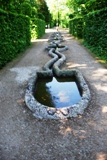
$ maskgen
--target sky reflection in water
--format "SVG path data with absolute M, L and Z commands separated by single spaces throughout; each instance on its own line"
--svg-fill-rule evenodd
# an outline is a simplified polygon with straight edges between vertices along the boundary
M 34 95 L 38 102 L 40 102 L 42 104 L 46 105 L 50 107 L 60 108 L 70 106 L 76 103 L 81 99 L 81 95 L 78 89 L 78 87 L 74 78 L 58 78 L 54 77 L 51 79 L 52 78 L 48 79 L 39 79 L 35 90 L 35 95 Z

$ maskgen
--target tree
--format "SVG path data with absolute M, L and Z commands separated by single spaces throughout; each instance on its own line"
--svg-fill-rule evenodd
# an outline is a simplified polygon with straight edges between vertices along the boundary
M 46 23 L 46 24 L 50 24 L 49 23 L 51 19 L 50 20 L 51 15 L 46 2 L 44 1 L 46 0 L 39 0 L 37 1 L 38 5 L 38 9 L 37 10 L 39 14 L 41 13 L 44 17 L 46 19 L 44 19 Z
M 62 22 L 66 24 L 67 23 L 68 23 L 69 14 L 70 14 L 68 6 L 66 4 L 66 0 L 53 0 L 55 1 L 50 0 L 46 0 L 48 6 L 50 10 L 51 15 L 52 14 L 54 22 L 57 24 L 62 24 Z

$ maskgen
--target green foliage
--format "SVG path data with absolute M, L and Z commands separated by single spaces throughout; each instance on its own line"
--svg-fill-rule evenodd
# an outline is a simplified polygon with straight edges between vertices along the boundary
M 28 15 L 30 17 L 35 18 L 39 18 L 45 20 L 46 24 L 52 23 L 51 22 L 51 15 L 49 9 L 48 11 L 48 7 L 47 4 L 45 0 L 0 0 L 0 8 L 8 12 L 12 12 L 20 14 Z
M 88 14 L 88 13 L 93 11 L 102 9 L 106 7 L 107 7 L 107 0 L 67 0 L 67 3 L 66 4 L 71 11 L 71 15 L 72 13 L 74 15 L 75 13 L 75 16 L 79 15 L 83 16 L 82 15 Z
M 38 13 L 37 15 L 38 19 L 46 20 L 45 19 L 45 18 L 43 14 L 42 13 Z
M 32 9 L 30 4 L 27 2 L 23 2 L 21 5 L 21 14 L 28 15 L 30 18 L 32 14 Z
M 37 9 L 34 7 L 32 7 L 32 13 L 31 17 L 33 18 L 37 18 Z
M 30 43 L 31 36 L 33 38 L 40 38 L 45 32 L 45 22 L 42 20 L 40 19 L 46 19 L 43 17 L 46 17 L 47 13 L 45 9 L 43 12 L 43 14 L 40 13 L 40 11 L 38 15 L 37 13 L 37 9 L 39 9 L 41 5 L 41 9 L 42 8 L 42 4 L 37 5 L 37 1 L 33 0 L 32 1 L 22 0 L 0 0 L 0 6 L 3 10 L 0 9 L 0 68 L 13 59 L 19 53 L 23 51 Z
M 90 14 L 85 15 L 84 18 L 74 18 L 70 20 L 69 25 L 69 29 L 70 33 L 76 37 L 85 39 L 84 40 L 84 44 L 89 48 L 99 57 L 107 62 L 107 6 L 106 8 L 99 10 L 94 11 L 89 13 Z
M 40 38 L 45 32 L 45 21 L 44 21 L 40 19 L 34 18 L 32 19 L 31 20 L 31 38 L 34 39 Z
M 11 0 L 0 0 L 0 8 L 4 10 L 9 10 L 9 5 L 10 7 Z
M 68 28 L 68 24 L 69 26 L 68 21 L 65 20 L 67 19 L 63 20 L 65 19 L 61 20 L 60 25 L 61 23 L 61 27 L 66 28 Z
M 24 16 L 24 15 L 15 14 L 11 13 L 8 13 L 0 9 L 0 68 L 6 64 L 8 62 L 13 59 L 16 55 L 24 50 L 30 43 L 30 20 L 29 18 Z
M 104 8 L 104 9 L 89 13 L 87 16 L 85 16 L 84 35 L 84 40 L 85 44 L 86 44 L 99 56 L 104 59 L 106 58 L 106 62 L 107 60 L 107 8 Z
M 51 20 L 50 24 L 50 28 L 52 28 L 56 25 L 54 25 L 54 21 Z
M 37 15 L 41 17 L 37 17 L 42 19 L 46 21 L 44 22 L 47 24 L 49 24 L 51 20 L 50 17 L 50 12 L 49 12 L 47 4 L 45 0 L 37 0 L 38 4 L 38 9 L 37 9 L 39 14 Z M 42 14 L 42 18 L 41 16 Z M 41 15 L 40 16 L 40 14 L 41 14 Z
M 69 10 L 69 9 L 66 5 L 66 1 L 68 0 L 53 0 L 55 1 L 50 0 L 46 0 L 48 7 L 49 7 L 52 18 L 51 20 L 55 23 L 52 23 L 55 25 L 53 26 L 60 25 L 63 27 L 68 27 L 69 19 L 69 17 L 68 17 L 70 13 Z
M 69 14 L 69 18 L 71 19 L 75 17 L 74 16 L 73 14 Z
M 82 36 L 84 40 L 84 44 L 94 53 L 99 57 L 107 62 L 107 0 L 67 0 L 67 4 L 71 9 L 71 19 L 69 25 L 70 30 L 69 28 L 71 34 L 77 37 L 82 38 Z M 83 21 L 84 22 L 80 23 L 80 19 L 74 18 L 78 16 L 82 16 L 83 17 Z M 79 26 L 79 31 L 78 29 Z M 79 37 L 78 35 L 79 32 Z
M 107 0 L 87 0 L 85 4 L 85 6 L 88 14 L 88 12 L 91 12 L 97 10 L 103 9 L 103 8 L 107 7 Z
M 71 34 L 76 37 L 81 38 L 83 37 L 83 18 L 74 18 L 69 21 L 69 25 L 70 31 L 69 29 L 70 34 Z

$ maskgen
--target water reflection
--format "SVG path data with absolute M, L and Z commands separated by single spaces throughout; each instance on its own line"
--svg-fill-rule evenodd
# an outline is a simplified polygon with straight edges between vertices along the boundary
M 39 79 L 37 84 L 36 85 L 34 95 L 38 102 L 40 102 L 42 104 L 46 105 L 50 107 L 60 108 L 72 105 L 76 103 L 81 99 L 81 95 L 76 82 L 74 78 L 60 78 L 54 77 L 51 79 L 52 78 L 46 79 Z

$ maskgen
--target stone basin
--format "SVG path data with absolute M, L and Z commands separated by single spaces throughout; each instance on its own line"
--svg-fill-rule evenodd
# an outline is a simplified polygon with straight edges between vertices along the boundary
M 86 107 L 87 109 L 90 99 L 90 91 L 86 82 L 81 73 L 78 69 L 69 69 L 61 70 L 60 67 L 64 62 L 66 59 L 66 57 L 61 53 L 60 52 L 65 50 L 68 49 L 67 46 L 58 47 L 60 48 L 58 49 L 55 48 L 59 45 L 59 40 L 57 45 L 55 45 L 55 41 L 52 49 L 52 42 L 51 44 L 51 48 L 49 44 L 49 49 L 47 46 L 46 49 L 50 51 L 49 52 L 48 54 L 53 58 L 45 64 L 43 70 L 41 71 L 36 72 L 30 79 L 26 90 L 25 97 L 25 102 L 28 107 L 33 113 L 34 116 L 41 119 L 43 118 L 50 119 L 63 119 L 73 117 L 77 117 L 78 115 L 82 115 L 85 109 Z M 76 103 L 72 105 L 65 106 L 58 108 L 54 108 L 50 106 L 45 105 L 37 101 L 37 100 L 34 95 L 35 93 L 35 86 L 40 78 L 44 79 L 51 77 L 51 79 L 54 75 L 58 77 L 59 78 L 64 78 L 68 77 L 70 78 L 75 77 L 77 83 L 81 92 L 81 96 L 80 100 Z M 57 35 L 57 39 L 59 39 L 63 37 L 59 35 L 60 37 L 58 38 L 58 33 Z
M 38 102 L 34 97 L 34 91 L 35 83 L 37 83 L 39 76 L 39 74 L 37 73 L 32 77 L 30 78 L 28 86 L 26 90 L 25 99 L 26 104 L 31 111 L 32 111 L 34 116 L 43 119 L 41 118 L 57 119 L 61 119 L 73 117 L 77 117 L 79 115 L 83 114 L 85 108 L 88 106 L 90 98 L 90 92 L 88 86 L 85 81 L 82 75 L 79 70 L 73 69 L 70 69 L 66 70 L 61 70 L 60 72 L 60 76 L 65 76 L 70 77 L 75 76 L 78 82 L 79 86 L 81 89 L 82 93 L 81 100 L 77 103 L 73 105 L 69 106 L 66 106 L 62 108 L 54 108 L 47 106 L 44 105 Z M 63 73 L 64 71 L 64 75 Z

